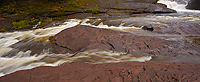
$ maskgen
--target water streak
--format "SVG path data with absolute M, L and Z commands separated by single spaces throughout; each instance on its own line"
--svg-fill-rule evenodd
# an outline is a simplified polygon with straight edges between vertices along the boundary
M 140 61 L 142 62 L 151 60 L 151 56 L 139 57 L 133 57 L 135 56 L 129 54 L 127 55 L 120 55 L 123 53 L 111 52 L 113 51 L 108 51 L 90 50 L 78 53 L 77 52 L 75 57 L 70 57 L 74 54 L 65 53 L 67 54 L 56 54 L 48 53 L 48 48 L 52 48 L 51 47 L 47 46 L 51 44 L 49 40 L 48 39 L 49 37 L 54 35 L 61 31 L 61 30 L 72 27 L 81 23 L 82 25 L 92 25 L 90 24 L 86 23 L 88 19 L 83 20 L 75 19 L 70 19 L 66 21 L 66 22 L 59 26 L 46 28 L 44 29 L 38 29 L 26 31 L 20 31 L 4 33 L 0 33 L 0 57 L 0 76 L 4 76 L 6 74 L 12 73 L 19 70 L 31 69 L 40 66 L 57 66 L 65 62 L 72 62 L 79 61 L 87 63 L 106 63 L 113 62 L 134 61 Z M 109 27 L 105 25 L 101 25 L 97 26 L 93 25 L 92 26 L 99 28 L 105 28 L 116 29 L 121 30 L 129 28 L 133 28 L 134 29 L 136 27 Z

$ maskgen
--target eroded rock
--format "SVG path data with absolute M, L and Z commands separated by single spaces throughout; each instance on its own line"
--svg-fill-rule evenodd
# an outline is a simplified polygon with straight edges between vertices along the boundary
M 125 62 L 121 63 L 117 63 L 99 64 L 90 64 L 80 63 L 64 64 L 57 67 L 40 67 L 29 70 L 20 71 L 1 77 L 0 80 L 2 82 L 14 82 L 12 81 L 21 82 L 36 82 L 34 81 L 41 82 L 70 82 L 121 82 L 139 82 L 137 81 L 143 82 L 147 81 L 148 82 L 160 82 L 164 81 L 175 82 L 179 81 L 188 82 L 199 82 L 200 80 L 200 64 L 180 63 L 149 62 L 142 63 L 140 62 Z
M 54 42 L 57 45 L 51 51 L 54 53 L 73 53 L 86 50 L 89 49 L 111 50 L 112 51 L 128 53 L 132 54 L 136 56 L 151 55 L 156 55 L 154 54 L 161 55 L 177 55 L 178 51 L 182 48 L 177 48 L 177 47 L 172 45 L 175 43 L 171 41 L 166 41 L 162 39 L 157 38 L 148 36 L 138 36 L 130 33 L 113 30 L 108 29 L 96 28 L 89 26 L 77 25 L 77 26 L 66 29 L 62 31 L 56 35 L 50 38 L 50 40 Z M 171 46 L 170 48 L 168 47 Z

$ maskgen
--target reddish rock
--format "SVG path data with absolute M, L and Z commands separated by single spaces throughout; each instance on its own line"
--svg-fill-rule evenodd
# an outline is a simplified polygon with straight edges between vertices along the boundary
M 174 13 L 177 11 L 167 8 L 167 6 L 162 4 L 157 4 L 157 1 L 159 0 L 101 0 L 97 2 L 99 3 L 97 4 L 91 4 L 85 8 L 94 8 L 96 7 L 100 9 L 112 9 L 116 10 L 112 13 L 119 13 L 119 12 L 115 12 L 120 10 L 120 12 L 121 13 L 125 13 L 134 14 L 135 12 L 140 13 Z M 122 10 L 128 10 L 128 12 L 126 11 L 121 11 Z M 110 13 L 112 12 L 107 12 Z
M 38 67 L 33 69 L 20 71 L 4 76 L 0 78 L 0 82 L 131 82 L 129 81 L 135 82 L 139 82 L 137 81 L 144 82 L 199 82 L 200 80 L 200 64 L 181 63 L 153 62 L 147 62 L 143 63 L 139 62 L 125 62 L 121 63 L 115 63 L 99 64 L 95 64 L 75 63 L 70 63 L 72 64 L 67 63 L 60 66 L 54 67 Z
M 122 3 L 118 4 L 116 4 L 111 6 L 111 5 L 106 6 L 104 6 L 108 8 L 110 7 L 111 9 L 126 10 L 132 10 L 132 14 L 133 13 L 137 11 L 140 11 L 140 13 L 176 13 L 176 11 L 168 8 L 167 9 L 166 5 L 160 4 L 156 4 L 146 3 L 142 3 L 128 2 L 123 2 L 125 3 L 120 4 Z
M 178 51 L 182 48 L 177 48 L 176 46 L 172 46 L 174 44 L 174 42 L 168 41 L 161 39 L 153 37 L 147 36 L 138 36 L 130 33 L 113 30 L 108 29 L 96 28 L 89 26 L 77 25 L 77 26 L 66 29 L 62 31 L 56 35 L 50 38 L 50 40 L 54 42 L 56 45 L 51 51 L 54 53 L 63 53 L 61 54 L 68 53 L 73 53 L 85 50 L 92 49 L 106 50 L 110 50 L 118 52 L 123 52 L 128 54 L 128 53 L 132 54 L 136 56 L 153 55 L 157 54 L 158 55 L 177 55 Z M 170 46 L 172 47 L 168 48 L 168 46 Z

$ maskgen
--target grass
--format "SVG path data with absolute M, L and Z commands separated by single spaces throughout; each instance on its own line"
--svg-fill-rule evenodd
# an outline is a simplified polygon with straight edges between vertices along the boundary
M 7 31 L 8 31 L 8 29 L 2 28 L 0 28 L 0 31 L 4 31 L 2 32 Z
M 39 18 L 41 19 L 37 19 L 25 18 L 25 20 L 19 19 L 21 21 L 16 21 L 12 22 L 12 28 L 19 29 L 23 29 L 23 28 L 32 26 L 37 21 L 41 21 L 41 23 L 40 27 L 44 27 L 42 26 L 49 23 L 51 23 L 51 21 L 58 19 L 62 19 L 67 18 L 66 16 L 62 16 L 62 14 L 65 14 L 67 10 L 68 11 L 75 9 L 75 8 L 84 9 L 91 4 L 99 3 L 97 2 L 101 0 L 49 0 L 48 2 L 44 0 L 40 0 L 42 1 L 14 1 L 7 4 L 1 4 L 0 13 L 1 13 L 0 15 L 6 15 L 15 14 L 23 16 L 25 15 L 29 16 L 33 15 L 34 16 L 38 15 L 39 16 L 43 16 Z M 47 17 L 45 16 L 48 15 L 44 13 L 52 13 L 56 15 L 60 15 L 60 17 L 57 17 L 51 18 L 48 20 L 49 18 Z M 99 9 L 97 8 L 93 8 L 88 10 L 92 13 L 96 14 L 99 13 Z M 6 30 L 4 29 L 0 29 L 1 30 Z M 83 11 L 82 13 L 84 13 Z
M 53 0 L 45 1 L 47 0 L 36 1 L 32 0 L 34 1 L 18 1 L 10 2 L 10 3 L 6 5 L 2 5 L 2 7 L 0 8 L 3 12 L 12 11 L 13 11 L 19 14 L 40 14 L 48 12 L 62 11 L 73 10 L 75 8 L 85 9 L 87 6 L 97 4 L 100 2 L 105 2 L 108 0 Z M 94 13 L 98 13 L 98 9 L 96 8 L 90 10 Z M 114 2 L 119 1 L 117 0 L 113 0 Z M 122 1 L 124 0 L 120 0 Z
M 21 20 L 23 21 L 15 22 L 12 23 L 13 27 L 13 28 L 17 29 L 26 28 L 24 27 L 28 27 L 32 26 L 28 23 L 31 21 L 27 20 Z
M 51 0 L 47 2 L 44 0 L 40 0 L 42 1 L 20 1 L 10 2 L 9 4 L 5 5 L 3 5 L 0 9 L 1 10 L 4 12 L 10 12 L 10 11 L 14 12 L 18 14 L 41 14 L 49 12 L 64 12 L 69 10 L 73 10 L 75 8 L 84 9 L 91 4 L 95 4 L 99 2 L 101 0 L 56 0 L 58 1 L 54 0 Z M 92 13 L 96 14 L 100 12 L 99 11 L 98 8 L 93 8 L 95 9 L 90 9 Z
M 18 29 L 22 29 L 23 28 L 32 26 L 32 24 L 39 21 L 38 19 L 34 19 L 34 18 L 30 20 L 26 19 L 28 20 L 23 20 L 16 22 L 12 22 L 12 24 L 13 28 Z
M 16 2 L 11 2 L 11 3 L 7 5 L 2 7 L 1 9 L 0 7 L 0 10 L 4 12 L 7 11 L 15 11 Z
M 0 9 L 1 10 L 4 12 L 13 11 L 18 13 L 19 14 L 39 14 L 47 12 L 62 11 L 71 10 L 75 8 L 77 8 L 84 9 L 86 5 L 85 4 L 81 4 L 84 2 L 79 2 L 79 0 L 66 0 L 50 1 L 47 2 L 43 0 L 39 1 L 25 1 L 11 2 L 11 3 L 7 5 L 3 5 Z
M 95 8 L 88 10 L 94 14 L 98 14 L 99 13 L 99 9 L 98 8 Z

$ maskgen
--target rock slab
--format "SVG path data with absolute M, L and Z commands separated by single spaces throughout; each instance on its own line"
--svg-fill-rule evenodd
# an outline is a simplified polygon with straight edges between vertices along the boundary
M 4 76 L 0 78 L 0 82 L 131 82 L 182 82 L 199 82 L 200 80 L 200 64 L 179 63 L 155 62 L 147 62 L 143 63 L 139 62 L 125 62 L 121 63 L 117 63 L 97 64 L 73 63 L 69 64 L 70 63 L 62 64 L 61 66 L 53 67 L 39 67 L 32 69 L 28 70 L 20 71 Z
M 54 42 L 56 45 L 51 51 L 54 53 L 61 54 L 70 53 L 74 53 L 90 49 L 109 50 L 119 52 L 123 52 L 127 54 L 132 54 L 136 56 L 140 56 L 153 55 L 157 54 L 158 55 L 177 55 L 178 52 L 180 48 L 172 48 L 176 46 L 173 46 L 172 45 L 173 45 L 174 42 L 170 41 L 168 41 L 154 37 L 146 36 L 138 36 L 130 33 L 124 32 L 109 29 L 90 27 L 92 26 L 78 25 L 77 26 L 69 28 L 64 30 L 52 37 L 50 37 L 50 40 Z M 169 45 L 170 47 L 171 45 L 172 47 L 168 48 Z

